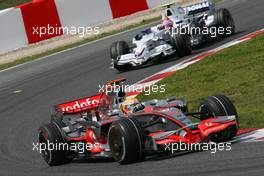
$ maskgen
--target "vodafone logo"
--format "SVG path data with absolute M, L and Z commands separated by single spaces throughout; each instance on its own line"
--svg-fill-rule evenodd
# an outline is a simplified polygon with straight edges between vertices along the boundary
M 64 112 L 69 112 L 73 111 L 80 110 L 87 108 L 92 108 L 98 105 L 99 104 L 99 100 L 97 99 L 86 98 L 86 99 L 79 100 L 72 102 L 60 105 L 61 110 Z

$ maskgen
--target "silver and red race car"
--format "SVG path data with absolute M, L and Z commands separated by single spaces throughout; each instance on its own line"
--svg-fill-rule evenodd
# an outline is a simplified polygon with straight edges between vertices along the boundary
M 124 102 L 128 99 L 123 89 L 115 89 L 126 80 L 124 79 L 118 79 L 105 84 L 114 87 L 112 92 L 106 91 L 96 95 L 56 105 L 53 112 L 49 123 L 39 128 L 39 143 L 42 147 L 42 155 L 45 161 L 51 166 L 64 164 L 80 158 L 113 158 L 121 164 L 127 164 L 141 161 L 156 154 L 161 155 L 170 153 L 166 149 L 168 145 L 180 143 L 189 144 L 209 143 L 212 142 L 218 143 L 231 140 L 236 135 L 238 128 L 238 115 L 234 106 L 230 100 L 224 95 L 211 96 L 203 100 L 200 105 L 198 112 L 189 112 L 186 101 L 178 98 L 174 98 L 159 100 L 151 100 L 132 104 L 128 107 L 130 114 L 123 110 Z M 199 122 L 193 122 L 190 117 L 196 118 Z M 53 148 L 49 148 L 52 144 Z

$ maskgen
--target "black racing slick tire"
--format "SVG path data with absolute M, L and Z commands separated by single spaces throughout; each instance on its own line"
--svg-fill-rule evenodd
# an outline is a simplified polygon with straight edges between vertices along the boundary
M 39 132 L 39 144 L 44 148 L 41 152 L 42 155 L 44 159 L 48 165 L 53 166 L 65 164 L 73 160 L 73 157 L 70 156 L 66 146 L 67 144 L 60 130 L 59 125 L 54 122 L 52 122 L 40 127 Z
M 236 109 L 234 105 L 229 98 L 224 95 L 217 95 L 215 96 L 211 96 L 203 100 L 200 104 L 199 111 L 203 113 L 210 113 L 216 116 L 230 116 L 234 115 L 236 118 L 236 122 L 237 122 L 235 126 L 231 126 L 226 130 L 222 132 L 219 136 L 213 139 L 214 142 L 223 142 L 231 140 L 237 133 L 239 124 L 238 115 Z M 207 118 L 205 118 L 201 120 L 205 120 Z
M 115 42 L 111 45 L 110 50 L 110 54 L 112 59 L 116 60 L 118 57 L 119 56 L 126 54 L 130 53 L 129 52 L 129 47 L 127 42 L 123 41 L 118 41 L 116 42 Z
M 144 135 L 143 130 L 139 123 L 136 119 L 128 118 L 123 118 L 118 121 L 114 122 L 111 126 L 109 130 L 109 134 L 108 139 L 111 152 L 114 159 L 121 164 L 129 164 L 142 161 L 144 157 L 143 148 L 144 150 Z
M 220 37 L 224 37 L 232 35 L 235 33 L 235 23 L 231 14 L 230 11 L 224 8 L 216 10 L 214 15 L 215 19 L 215 26 L 219 28 L 220 27 L 224 28 L 224 32 L 221 32 L 221 34 L 219 29 L 218 31 L 218 36 Z
M 118 60 L 119 56 L 126 54 L 128 54 L 130 49 L 129 50 L 129 46 L 127 42 L 123 41 L 118 41 L 116 42 L 115 42 L 111 45 L 110 50 L 110 54 L 112 61 L 113 59 L 114 68 L 120 71 L 126 71 L 128 66 L 126 65 L 117 65 L 116 63 Z
M 181 34 L 173 33 L 173 31 L 171 36 L 170 34 L 170 42 L 172 46 L 176 49 L 176 55 L 180 57 L 182 57 L 190 55 L 192 51 L 192 48 L 190 36 L 187 34 Z

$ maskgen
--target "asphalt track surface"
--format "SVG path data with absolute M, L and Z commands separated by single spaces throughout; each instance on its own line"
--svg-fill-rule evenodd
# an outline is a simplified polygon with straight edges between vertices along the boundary
M 154 159 L 143 162 L 125 166 L 122 166 L 110 160 L 90 160 L 75 162 L 67 165 L 55 167 L 48 167 L 37 151 L 32 151 L 33 147 L 32 143 L 37 141 L 37 130 L 40 125 L 49 122 L 49 108 L 53 105 L 62 102 L 94 94 L 98 89 L 98 84 L 102 84 L 109 80 L 120 77 L 126 77 L 131 84 L 170 66 L 186 58 L 177 59 L 173 58 L 163 62 L 142 69 L 121 73 L 109 69 L 110 60 L 109 57 L 109 47 L 112 42 L 116 40 L 128 40 L 138 32 L 136 31 L 125 33 L 72 50 L 55 55 L 44 59 L 9 70 L 0 73 L 0 116 L 1 120 L 0 127 L 0 175 L 66 175 L 138 175 L 201 175 L 263 175 L 264 171 L 264 152 L 263 147 L 264 143 L 257 143 L 235 144 L 230 152 L 218 152 L 214 155 L 209 152 L 200 152 L 163 159 Z M 197 54 L 225 43 L 233 39 L 259 29 L 264 28 L 264 1 L 260 0 L 231 0 L 221 4 L 219 6 L 227 7 L 232 13 L 236 22 L 237 28 L 237 34 L 231 38 L 211 43 L 199 49 L 194 50 L 193 54 Z

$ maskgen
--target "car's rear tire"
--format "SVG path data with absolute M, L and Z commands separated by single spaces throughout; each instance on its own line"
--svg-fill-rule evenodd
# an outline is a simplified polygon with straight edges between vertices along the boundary
M 228 9 L 223 8 L 221 9 L 216 10 L 214 15 L 215 19 L 215 26 L 219 28 L 220 27 L 224 28 L 225 30 L 225 32 L 223 33 L 219 33 L 218 31 L 218 36 L 221 37 L 230 36 L 228 35 L 233 35 L 235 32 L 235 23 L 231 14 Z M 227 28 L 231 28 L 229 30 L 231 31 L 227 31 Z
M 116 42 L 115 42 L 111 45 L 110 50 L 111 59 L 113 59 L 114 68 L 120 71 L 126 71 L 128 66 L 129 65 L 117 65 L 116 63 L 118 59 L 118 57 L 122 55 L 130 53 L 129 52 L 129 46 L 127 42 L 123 41 L 118 41 Z
M 61 132 L 59 128 L 59 125 L 54 122 L 52 122 L 40 127 L 39 132 L 39 144 L 43 146 L 45 146 L 45 150 L 41 153 L 44 159 L 48 165 L 53 166 L 64 164 L 69 162 L 73 160 L 73 157 L 69 155 L 69 152 L 65 146 L 67 144 L 64 138 L 63 137 Z M 50 148 L 48 148 L 48 143 L 50 146 Z M 61 147 L 59 148 L 58 149 L 59 144 Z M 55 148 L 51 148 L 53 145 Z M 62 146 L 63 144 L 65 148 L 62 147 Z M 57 146 L 57 150 L 56 147 L 56 145 Z
M 235 126 L 232 126 L 226 130 L 221 133 L 220 136 L 216 137 L 217 138 L 212 138 L 212 141 L 217 142 L 222 142 L 231 140 L 237 134 L 239 123 L 238 119 L 238 115 L 235 107 L 229 98 L 224 95 L 217 95 L 215 96 L 211 96 L 203 100 L 200 104 L 199 111 L 203 113 L 211 113 L 215 115 L 216 116 L 230 116 L 234 115 L 236 118 L 236 122 L 237 122 Z M 206 120 L 206 117 L 203 117 L 205 118 L 201 120 Z
M 176 55 L 180 57 L 183 57 L 191 54 L 192 50 L 191 40 L 189 35 L 187 34 L 180 34 L 174 33 L 176 34 L 172 33 L 174 34 L 170 35 L 170 42 L 172 46 L 176 49 Z
M 128 118 L 123 118 L 118 121 L 114 122 L 111 126 L 109 130 L 109 133 L 108 140 L 111 152 L 114 159 L 121 164 L 128 164 L 138 162 L 143 160 L 144 156 L 143 150 L 144 148 L 144 135 L 143 130 L 140 125 L 138 121 L 136 119 Z

